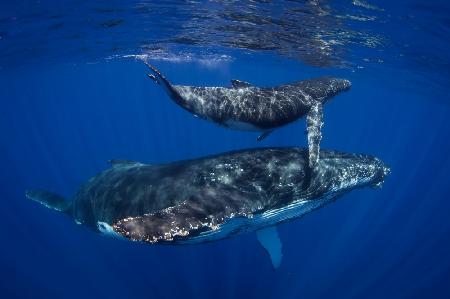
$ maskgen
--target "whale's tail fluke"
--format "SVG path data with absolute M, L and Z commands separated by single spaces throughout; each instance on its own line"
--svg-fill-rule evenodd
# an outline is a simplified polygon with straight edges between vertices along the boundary
M 66 200 L 66 199 L 59 195 L 54 193 L 42 190 L 30 190 L 26 192 L 26 197 L 43 205 L 51 209 L 66 213 L 69 213 L 71 206 L 71 202 Z

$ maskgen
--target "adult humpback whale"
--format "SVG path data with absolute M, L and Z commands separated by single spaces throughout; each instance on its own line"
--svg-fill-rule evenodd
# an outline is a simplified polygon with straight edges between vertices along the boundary
M 73 218 L 77 223 L 86 225 L 99 232 L 138 241 L 160 244 L 198 243 L 222 239 L 242 232 L 257 231 L 258 239 L 271 255 L 273 266 L 277 267 L 281 261 L 281 244 L 275 229 L 275 225 L 294 219 L 321 207 L 347 192 L 359 187 L 380 185 L 390 170 L 379 159 L 366 155 L 341 153 L 321 150 L 319 162 L 313 171 L 307 171 L 307 150 L 300 148 L 264 148 L 231 152 L 209 157 L 159 165 L 149 165 L 131 161 L 111 161 L 113 166 L 88 181 L 79 191 L 72 201 L 67 201 L 58 195 L 44 191 L 36 190 L 26 192 L 27 197 L 48 207 L 62 212 Z
M 275 129 L 292 122 L 306 115 L 309 152 L 309 163 L 310 167 L 315 165 L 319 156 L 319 149 L 321 138 L 321 130 L 323 123 L 323 105 L 330 99 L 340 92 L 349 89 L 351 85 L 350 81 L 343 79 L 327 77 L 316 78 L 273 87 L 257 87 L 245 82 L 237 80 L 231 80 L 232 87 L 204 87 L 173 85 L 153 66 L 146 63 L 153 74 L 147 74 L 155 82 L 163 87 L 167 94 L 179 105 L 196 116 L 232 129 L 263 132 L 257 139 L 262 140 Z

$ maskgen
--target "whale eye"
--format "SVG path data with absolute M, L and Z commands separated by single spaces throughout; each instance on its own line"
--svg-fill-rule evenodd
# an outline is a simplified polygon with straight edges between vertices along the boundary
M 97 225 L 98 230 L 102 232 L 106 231 L 108 228 L 105 224 L 104 222 L 98 222 Z

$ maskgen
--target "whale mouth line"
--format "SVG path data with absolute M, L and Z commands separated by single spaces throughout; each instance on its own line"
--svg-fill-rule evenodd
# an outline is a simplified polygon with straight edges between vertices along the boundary
M 371 188 L 376 189 L 382 188 L 384 181 L 380 181 L 380 182 L 372 184 L 371 187 Z
M 383 167 L 383 173 L 385 178 L 387 175 L 390 175 L 391 171 L 390 167 L 386 166 Z
M 377 174 L 376 179 L 375 177 L 374 183 L 370 186 L 373 188 L 381 188 L 384 183 L 386 176 L 390 175 L 391 171 L 390 167 L 383 165 L 382 168 L 381 173 Z

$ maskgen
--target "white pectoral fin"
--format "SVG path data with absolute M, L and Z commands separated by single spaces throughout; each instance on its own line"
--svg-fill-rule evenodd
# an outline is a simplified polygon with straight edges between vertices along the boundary
M 278 234 L 277 227 L 270 227 L 260 230 L 256 231 L 257 238 L 262 246 L 270 256 L 272 264 L 275 269 L 279 267 L 281 263 L 282 257 L 282 244 Z
M 307 120 L 307 129 L 309 156 L 309 167 L 314 167 L 318 161 L 319 157 L 320 146 L 320 142 L 322 138 L 321 131 L 323 124 L 323 108 L 321 103 L 317 103 L 311 108 L 307 115 L 306 122 Z

